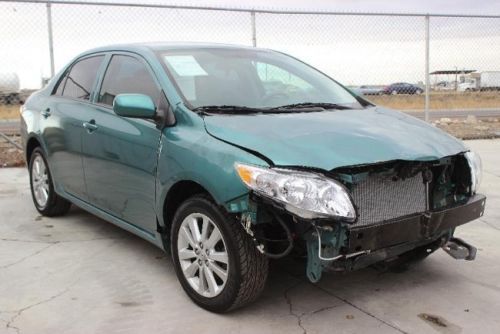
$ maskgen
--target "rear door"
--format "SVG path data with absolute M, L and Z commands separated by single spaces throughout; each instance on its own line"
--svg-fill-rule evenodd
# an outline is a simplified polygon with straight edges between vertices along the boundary
M 141 58 L 134 55 L 121 53 L 112 55 L 103 77 L 93 110 L 87 117 L 86 122 L 90 125 L 83 137 L 84 168 L 89 200 L 95 206 L 149 233 L 153 233 L 156 228 L 155 197 L 155 180 L 159 143 L 161 131 L 152 120 L 125 118 L 117 115 L 112 110 L 113 99 L 119 94 L 128 93 L 137 93 L 149 95 L 158 107 L 164 97 L 154 76 L 147 63 Z
M 45 143 L 51 172 L 57 189 L 83 200 L 87 199 L 82 162 L 82 144 L 83 124 L 88 118 L 89 109 L 91 109 L 92 92 L 96 84 L 97 73 L 104 59 L 104 55 L 92 55 L 78 60 L 69 68 L 56 87 L 46 106 L 42 111 L 41 124 L 43 139 Z

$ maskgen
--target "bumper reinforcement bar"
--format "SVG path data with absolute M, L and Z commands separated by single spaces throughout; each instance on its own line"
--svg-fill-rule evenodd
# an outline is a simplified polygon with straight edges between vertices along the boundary
M 400 244 L 417 242 L 435 237 L 445 231 L 476 219 L 482 216 L 484 212 L 485 204 L 486 199 L 484 195 L 477 194 L 470 198 L 465 204 L 447 209 L 409 216 L 386 222 L 369 226 L 358 227 L 352 226 L 349 231 L 349 244 L 347 253 L 353 253 L 363 251 L 372 251 L 389 247 Z M 454 244 L 450 244 L 451 251 L 456 255 L 458 254 L 453 248 L 463 248 L 469 250 L 467 257 L 473 256 L 473 247 L 458 239 L 454 239 Z

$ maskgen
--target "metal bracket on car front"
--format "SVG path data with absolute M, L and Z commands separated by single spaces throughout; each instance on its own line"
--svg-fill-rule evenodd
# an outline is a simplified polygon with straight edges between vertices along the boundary
M 442 246 L 443 250 L 451 256 L 456 259 L 463 259 L 471 261 L 475 259 L 477 251 L 475 247 L 458 238 L 452 238 Z
M 323 270 L 327 267 L 334 261 L 343 257 L 343 255 L 339 255 L 340 244 L 344 242 L 345 238 L 338 227 L 336 229 L 329 226 L 325 226 L 319 227 L 313 224 L 314 230 L 306 234 L 305 238 L 307 245 L 307 253 L 308 257 L 307 261 L 306 274 L 309 280 L 314 283 L 318 282 L 320 280 Z

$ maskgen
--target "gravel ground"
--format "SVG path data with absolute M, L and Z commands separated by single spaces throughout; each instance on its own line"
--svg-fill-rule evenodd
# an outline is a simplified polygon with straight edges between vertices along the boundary
M 496 118 L 481 120 L 476 119 L 474 116 L 470 116 L 464 120 L 445 118 L 432 122 L 432 124 L 460 139 L 488 139 L 500 137 L 500 120 Z
M 5 140 L 4 138 L 0 138 L 0 168 L 7 167 L 15 167 L 24 166 L 25 164 L 23 152 L 10 143 Z M 19 144 L 21 144 L 20 136 L 9 136 L 10 139 Z

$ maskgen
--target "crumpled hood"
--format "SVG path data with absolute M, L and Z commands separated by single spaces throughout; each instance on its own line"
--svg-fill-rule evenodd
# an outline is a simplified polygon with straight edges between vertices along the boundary
M 233 144 L 258 152 L 273 161 L 276 166 L 304 166 L 331 170 L 338 167 L 373 163 L 394 160 L 433 160 L 463 152 L 467 150 L 460 141 L 444 132 L 422 121 L 402 113 L 378 107 L 356 110 L 331 110 L 322 112 L 248 115 L 222 115 L 208 116 L 204 117 L 206 129 L 212 136 Z

